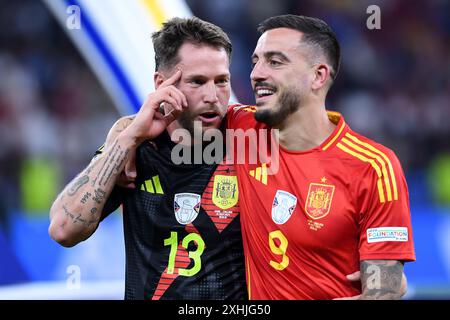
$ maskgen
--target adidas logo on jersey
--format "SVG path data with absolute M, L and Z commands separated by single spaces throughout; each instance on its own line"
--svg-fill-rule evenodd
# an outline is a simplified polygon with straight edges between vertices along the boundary
M 254 170 L 250 170 L 249 172 L 250 176 L 254 177 L 257 181 L 259 181 L 265 185 L 267 185 L 267 176 L 268 178 L 267 170 L 267 166 L 264 162 L 261 167 L 258 167 Z
M 141 191 L 147 191 L 145 192 L 160 194 L 164 194 L 163 190 L 161 186 L 160 180 L 158 175 L 154 176 L 150 179 L 145 181 L 141 186 Z

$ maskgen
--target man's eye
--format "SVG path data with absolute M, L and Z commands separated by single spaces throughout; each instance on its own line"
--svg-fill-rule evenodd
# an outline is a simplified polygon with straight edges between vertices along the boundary
M 225 85 L 228 84 L 229 80 L 228 82 L 228 79 L 221 79 L 217 81 L 217 84 Z
M 201 85 L 204 84 L 204 81 L 199 79 L 193 79 L 192 81 L 191 79 L 191 84 L 197 85 Z
M 271 66 L 278 66 L 282 64 L 280 61 L 272 60 L 270 60 L 269 63 Z

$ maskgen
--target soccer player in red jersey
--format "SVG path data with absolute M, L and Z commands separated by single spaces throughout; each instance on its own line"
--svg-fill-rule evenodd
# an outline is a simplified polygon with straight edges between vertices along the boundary
M 333 31 L 321 20 L 304 16 L 284 15 L 266 19 L 258 29 L 262 33 L 252 56 L 253 69 L 251 79 L 256 98 L 256 107 L 238 106 L 230 109 L 228 115 L 228 128 L 253 129 L 269 129 L 269 139 L 279 140 L 279 151 L 271 154 L 271 162 L 236 164 L 239 183 L 241 217 L 249 299 L 332 299 L 360 295 L 360 299 L 395 299 L 401 297 L 401 283 L 404 261 L 415 261 L 407 186 L 400 163 L 393 151 L 351 130 L 339 113 L 326 111 L 325 98 L 338 73 L 340 57 L 339 45 Z M 360 269 L 362 286 L 348 280 L 346 275 Z
M 245 246 L 247 257 L 247 279 L 250 298 L 257 299 L 303 299 L 307 298 L 322 299 L 352 296 L 360 293 L 360 285 L 351 282 L 344 276 L 359 269 L 358 263 L 354 261 L 343 268 L 340 259 L 344 256 L 349 262 L 360 254 L 359 247 L 347 237 L 356 236 L 356 214 L 347 218 L 343 217 L 344 223 L 337 221 L 336 227 L 323 227 L 329 238 L 336 237 L 333 248 L 327 245 L 316 252 L 312 250 L 318 243 L 304 242 L 295 231 L 305 227 L 296 224 L 304 207 L 296 204 L 304 201 L 302 187 L 304 182 L 295 175 L 289 176 L 287 168 L 292 169 L 298 166 L 297 162 L 286 156 L 281 161 L 281 172 L 275 176 L 273 164 L 262 163 L 250 166 L 238 166 L 241 192 L 246 198 L 241 202 L 245 207 L 246 218 L 243 222 Z M 324 226 L 325 215 L 335 216 L 334 211 L 345 210 L 340 207 L 336 207 L 337 197 L 345 199 L 342 204 L 348 211 L 353 210 L 347 204 L 353 195 L 350 196 L 338 186 L 327 183 L 327 179 L 336 175 L 324 175 L 318 183 L 311 184 L 311 195 L 307 199 L 309 206 L 306 212 L 313 217 L 307 219 L 307 226 L 322 237 L 326 234 L 318 230 Z M 267 123 L 277 129 L 276 117 L 283 117 L 295 112 L 295 104 L 290 100 L 292 96 L 289 90 L 280 97 L 281 111 L 267 108 L 269 114 L 264 115 L 264 107 L 255 112 L 257 108 L 244 106 L 230 109 L 228 115 L 229 127 L 248 128 L 269 128 Z M 327 139 L 329 146 L 324 146 L 333 151 L 332 142 L 336 142 L 337 136 L 349 132 L 348 128 L 344 129 L 343 118 L 336 129 L 325 115 L 326 122 L 322 117 L 322 125 L 329 121 L 330 135 L 333 130 L 338 132 Z M 259 96 L 273 95 L 283 86 L 276 86 L 275 82 L 269 83 L 269 78 L 263 88 L 259 82 Z M 404 293 L 400 285 L 403 268 L 399 268 L 399 273 L 392 274 L 392 279 L 399 282 L 395 286 L 396 298 Z M 381 265 L 378 270 L 372 266 L 366 270 L 374 274 L 374 288 L 378 286 L 377 276 L 389 268 Z M 272 51 L 261 54 L 275 67 L 277 63 L 275 58 L 278 52 Z M 313 158 L 305 169 L 309 175 L 316 165 L 313 152 Z M 372 232 L 383 234 L 390 232 L 394 234 L 398 231 L 387 228 L 386 230 L 377 229 Z M 317 130 L 313 127 L 308 128 L 312 134 L 320 134 L 320 121 Z M 204 86 L 204 79 L 199 78 L 193 83 L 200 87 Z M 348 227 L 348 218 L 353 218 L 355 223 L 352 229 Z M 330 120 L 337 122 L 339 115 L 330 114 Z M 290 226 L 294 231 L 287 232 L 281 225 Z M 123 184 L 135 185 L 132 177 Z M 291 149 L 292 145 L 284 145 L 281 138 L 283 148 Z M 256 122 L 253 117 L 255 113 L 261 122 Z M 177 295 L 176 290 L 172 290 L 169 296 Z M 267 289 L 264 285 L 273 285 L 273 289 Z M 275 110 L 275 117 L 270 116 L 271 110 Z M 316 164 L 321 167 L 321 159 Z M 273 218 L 267 220 L 267 214 Z M 238 271 L 231 270 L 230 275 Z M 263 228 L 270 228 L 269 233 Z M 321 238 L 317 237 L 317 241 L 322 242 Z M 267 208 L 267 200 L 271 209 Z M 338 242 L 342 237 L 345 241 Z M 320 257 L 321 249 L 324 255 Z M 255 58 L 259 57 L 255 51 Z M 161 162 L 158 167 L 163 168 Z M 291 184 L 298 180 L 298 184 Z M 332 250 L 336 246 L 336 253 Z M 303 268 L 303 264 L 310 268 Z M 336 193 L 333 199 L 335 187 Z M 269 266 L 269 270 L 264 269 Z

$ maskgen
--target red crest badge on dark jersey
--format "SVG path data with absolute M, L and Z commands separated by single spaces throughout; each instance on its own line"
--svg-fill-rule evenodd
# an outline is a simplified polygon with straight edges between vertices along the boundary
M 219 232 L 222 232 L 233 220 L 239 213 L 238 197 L 239 197 L 238 183 L 234 167 L 232 165 L 220 164 L 211 178 L 206 188 L 202 197 L 202 206 L 210 217 Z

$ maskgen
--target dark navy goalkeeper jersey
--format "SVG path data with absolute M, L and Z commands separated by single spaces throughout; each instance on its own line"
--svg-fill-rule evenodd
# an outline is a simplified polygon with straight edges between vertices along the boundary
M 137 149 L 136 158 L 137 179 L 135 190 L 116 187 L 108 200 L 103 213 L 103 218 L 122 204 L 126 252 L 126 270 L 125 299 L 247 299 L 243 252 L 238 202 L 239 193 L 236 174 L 232 165 L 185 164 L 175 165 L 171 159 L 171 150 L 175 146 L 166 132 L 152 142 L 145 142 Z

